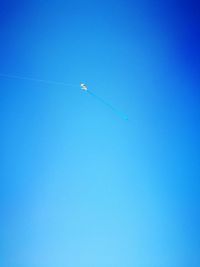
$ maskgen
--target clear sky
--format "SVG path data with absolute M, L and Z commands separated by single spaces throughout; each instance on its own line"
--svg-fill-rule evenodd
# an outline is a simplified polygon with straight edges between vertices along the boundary
M 0 73 L 25 77 L 65 82 L 74 86 L 66 86 L 40 83 L 28 80 L 22 80 L 0 77 L 0 209 L 0 267 L 134 267 L 193 267 L 200 266 L 200 207 L 200 123 L 199 72 L 200 66 L 199 15 L 200 9 L 198 1 L 92 0 L 22 1 L 0 0 Z M 80 82 L 86 83 L 91 91 L 104 99 L 128 116 L 128 121 L 122 119 L 99 100 L 80 90 Z

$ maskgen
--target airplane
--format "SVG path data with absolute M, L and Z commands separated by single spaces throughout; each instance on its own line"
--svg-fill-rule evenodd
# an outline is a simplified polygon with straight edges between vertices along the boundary
M 82 90 L 87 91 L 88 90 L 87 86 L 83 83 L 81 83 L 80 86 Z

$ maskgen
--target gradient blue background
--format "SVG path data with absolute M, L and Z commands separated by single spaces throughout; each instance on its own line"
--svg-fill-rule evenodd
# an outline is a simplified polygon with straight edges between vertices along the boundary
M 1 181 L 0 194 L 0 266 L 5 267 L 145 267 L 173 267 L 200 266 L 200 207 L 200 138 L 200 109 L 199 74 L 200 66 L 199 15 L 200 9 L 198 1 L 137 1 L 117 0 L 85 1 L 4 1 L 0 0 L 0 72 L 33 78 L 62 81 L 78 87 L 67 87 L 43 84 L 30 81 L 0 78 L 0 177 Z M 81 81 L 86 82 L 91 90 L 127 114 L 130 120 L 125 121 L 118 117 L 107 107 L 91 96 L 80 91 L 79 85 Z

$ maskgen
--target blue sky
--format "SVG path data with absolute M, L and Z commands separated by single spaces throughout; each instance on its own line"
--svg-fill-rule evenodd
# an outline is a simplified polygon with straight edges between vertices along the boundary
M 104 267 L 139 267 L 198 266 L 200 262 L 199 205 L 200 197 L 200 167 L 199 80 L 200 45 L 199 38 L 199 4 L 194 1 L 124 1 L 120 0 L 98 1 L 10 1 L 0 1 L 0 73 L 32 78 L 65 82 L 74 86 L 65 86 L 40 83 L 32 81 L 0 77 L 0 113 L 1 131 L 0 176 L 1 182 L 0 197 L 1 217 L 0 266 L 7 267 Z M 79 82 L 85 82 L 90 90 L 129 116 L 127 121 L 123 120 L 105 105 L 90 95 L 80 90 Z

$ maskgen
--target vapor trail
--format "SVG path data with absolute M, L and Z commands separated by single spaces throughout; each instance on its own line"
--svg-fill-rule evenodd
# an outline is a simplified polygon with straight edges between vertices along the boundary
M 117 109 L 114 107 L 109 103 L 102 98 L 95 94 L 89 90 L 85 91 L 92 96 L 105 105 L 111 109 L 116 115 L 121 117 L 122 119 L 127 120 L 128 120 L 128 119 L 127 115 L 123 113 L 123 112 L 118 109 Z
M 15 75 L 6 74 L 0 73 L 0 77 L 2 77 L 12 79 L 24 80 L 36 82 L 41 83 L 57 85 L 64 86 L 69 87 L 67 86 L 74 87 L 78 87 L 78 85 L 66 83 L 65 82 L 48 80 L 32 78 L 28 77 L 21 76 Z M 102 98 L 97 95 L 89 90 L 85 84 L 81 83 L 80 85 L 82 90 L 83 90 L 102 103 L 108 107 L 118 116 L 125 120 L 128 120 L 128 117 L 123 112 L 118 109 L 117 109 L 110 104 Z
M 25 80 L 37 82 L 42 83 L 57 85 L 68 86 L 76 86 L 77 88 L 77 85 L 65 83 L 66 82 L 55 81 L 49 80 L 39 79 L 26 77 L 14 75 L 9 75 L 0 73 L 0 76 L 5 78 L 14 79 Z

